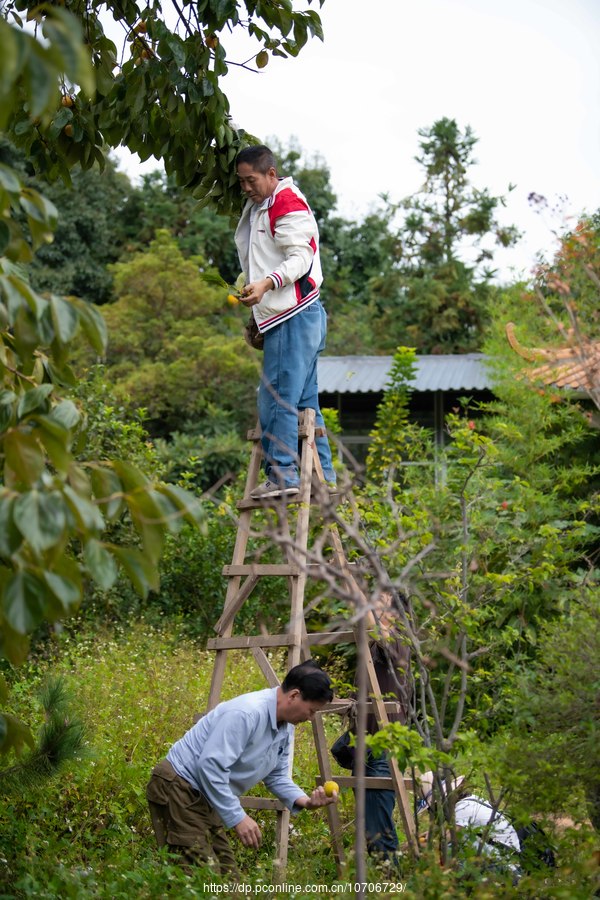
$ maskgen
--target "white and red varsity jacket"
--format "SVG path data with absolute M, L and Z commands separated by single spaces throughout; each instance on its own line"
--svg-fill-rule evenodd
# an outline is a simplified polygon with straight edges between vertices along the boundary
M 257 210 L 251 223 L 252 200 L 246 203 L 235 234 L 235 239 L 241 266 L 248 283 L 270 276 L 277 287 L 265 293 L 260 303 L 252 308 L 259 330 L 264 332 L 288 319 L 318 299 L 320 286 L 323 280 L 318 245 L 319 239 L 316 221 L 305 197 L 289 176 L 280 180 L 274 192 Z

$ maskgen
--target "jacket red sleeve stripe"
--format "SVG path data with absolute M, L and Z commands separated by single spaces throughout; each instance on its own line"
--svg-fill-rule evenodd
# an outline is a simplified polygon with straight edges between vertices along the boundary
M 271 232 L 275 236 L 276 221 L 280 218 L 294 212 L 310 212 L 309 208 L 305 201 L 290 189 L 287 188 L 274 195 L 274 202 L 268 209 Z

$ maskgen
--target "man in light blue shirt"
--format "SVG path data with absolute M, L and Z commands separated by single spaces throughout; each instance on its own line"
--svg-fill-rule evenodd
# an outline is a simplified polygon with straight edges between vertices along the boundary
M 153 769 L 147 793 L 159 845 L 166 843 L 189 863 L 201 864 L 216 863 L 223 874 L 238 877 L 236 861 L 224 828 L 233 828 L 243 845 L 257 849 L 261 842 L 261 832 L 257 822 L 244 812 L 239 797 L 261 781 L 294 813 L 304 809 L 314 809 L 337 801 L 337 795 L 326 797 L 323 787 L 316 788 L 309 797 L 290 777 L 290 758 L 294 725 L 308 720 L 333 698 L 330 677 L 311 660 L 291 669 L 279 687 L 246 694 L 220 704 L 199 720 L 169 751 L 166 758 Z

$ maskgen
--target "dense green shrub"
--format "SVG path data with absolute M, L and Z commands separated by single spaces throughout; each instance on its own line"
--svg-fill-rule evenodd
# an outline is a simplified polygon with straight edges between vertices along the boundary
M 514 713 L 511 732 L 503 732 L 499 745 L 499 754 L 503 764 L 505 782 L 512 785 L 524 804 L 544 813 L 570 815 L 576 822 L 589 819 L 596 830 L 600 832 L 600 709 L 598 703 L 600 688 L 600 601 L 597 591 L 582 587 L 580 603 L 573 604 L 567 616 L 549 624 L 543 629 L 535 664 L 523 673 L 511 691 L 510 700 Z

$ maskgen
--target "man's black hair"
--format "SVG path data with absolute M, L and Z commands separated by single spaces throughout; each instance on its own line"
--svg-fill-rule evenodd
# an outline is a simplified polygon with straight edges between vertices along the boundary
M 236 160 L 236 164 L 245 163 L 250 165 L 254 171 L 265 174 L 273 167 L 277 173 L 277 163 L 274 155 L 270 149 L 264 145 L 250 146 L 243 149 L 239 152 Z
M 329 702 L 333 699 L 333 692 L 329 675 L 313 660 L 309 660 L 290 669 L 281 685 L 282 691 L 286 693 L 293 689 L 298 689 L 304 700 L 309 700 Z

